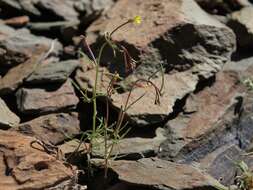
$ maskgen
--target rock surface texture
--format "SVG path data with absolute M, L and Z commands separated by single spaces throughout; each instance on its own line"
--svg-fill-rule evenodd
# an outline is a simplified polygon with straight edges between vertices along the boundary
M 161 190 L 173 189 L 177 190 L 181 190 L 189 188 L 190 189 L 197 189 L 206 188 L 213 189 L 212 187 L 217 182 L 209 176 L 203 174 L 197 169 L 187 165 L 182 165 L 162 160 L 149 158 L 145 159 L 146 158 L 135 161 L 117 161 L 112 163 L 112 169 L 116 172 L 119 177 L 119 179 L 130 184 L 137 186 L 143 186 L 151 188 L 156 190 L 160 189 Z M 156 175 L 150 175 L 154 173 Z
M 235 36 L 231 30 L 216 20 L 206 14 L 195 2 L 190 0 L 174 1 L 152 1 L 154 0 L 140 1 L 136 0 L 129 4 L 127 0 L 120 0 L 115 5 L 106 15 L 95 22 L 87 29 L 88 35 L 87 40 L 95 45 L 101 40 L 102 35 L 106 31 L 111 31 L 124 21 L 138 14 L 144 19 L 140 26 L 128 26 L 113 34 L 112 39 L 117 42 L 125 45 L 133 57 L 138 57 L 140 63 L 132 74 L 122 73 L 122 62 L 116 61 L 116 63 L 108 62 L 107 58 L 112 56 L 107 56 L 101 61 L 105 64 L 109 64 L 109 69 L 112 73 L 116 70 L 123 75 L 129 75 L 121 84 L 129 90 L 134 81 L 141 78 L 147 78 L 155 73 L 162 65 L 165 71 L 164 82 L 164 93 L 161 99 L 161 106 L 154 105 L 154 101 L 149 101 L 155 99 L 152 89 L 135 88 L 131 94 L 131 103 L 144 94 L 147 94 L 127 111 L 128 116 L 132 119 L 133 123 L 140 125 L 147 125 L 162 122 L 166 116 L 173 112 L 173 107 L 176 101 L 181 99 L 195 90 L 200 77 L 204 78 L 208 78 L 214 75 L 226 62 L 230 60 L 230 56 L 235 48 Z M 116 108 L 120 108 L 127 98 L 129 92 L 113 95 L 112 99 L 112 103 Z M 162 79 L 159 74 L 158 78 L 151 81 L 160 88 Z M 187 33 L 187 39 L 184 37 Z
M 196 0 L 196 1 L 203 9 L 212 14 L 227 14 L 240 9 L 247 6 L 251 6 L 250 2 L 247 0 L 228 0 L 224 1 L 216 0 Z
M 41 147 L 36 147 L 40 149 L 32 148 L 30 144 L 35 139 L 31 137 L 27 137 L 16 132 L 4 131 L 0 131 L 0 146 L 1 144 L 0 153 L 0 174 L 1 178 L 0 187 L 6 190 L 14 190 L 21 189 L 19 190 L 32 189 L 46 189 L 56 185 L 72 179 L 74 176 L 74 171 L 70 168 L 65 166 L 62 161 L 57 160 L 56 158 L 40 150 Z
M 60 85 L 52 85 L 51 87 L 42 89 L 43 88 L 32 88 L 34 89 L 23 88 L 19 89 L 16 95 L 17 97 L 17 103 L 19 111 L 26 114 L 47 113 L 60 111 L 64 109 L 71 110 L 71 109 L 75 109 L 79 101 L 75 94 L 73 86 L 72 86 L 70 81 L 66 81 L 64 84 Z
M 0 23 L 0 47 L 1 45 L 0 51 L 0 55 L 1 67 L 4 67 L 2 68 L 0 73 L 1 73 L 7 70 L 12 67 L 24 62 L 25 61 L 29 59 L 33 54 L 34 50 L 36 50 L 38 46 L 44 46 L 45 48 L 45 52 L 47 52 L 50 48 L 52 44 L 53 43 L 54 43 L 54 49 L 52 53 L 58 54 L 61 49 L 62 49 L 62 45 L 60 43 L 44 37 L 39 37 L 31 34 L 29 30 L 25 29 L 14 30 L 13 28 L 7 26 Z
M 0 0 L 0 190 L 170 190 L 203 190 L 228 189 L 253 190 L 253 182 L 246 188 L 234 188 L 245 183 L 240 183 L 242 172 L 237 165 L 245 163 L 244 170 L 252 171 L 253 179 L 253 56 L 252 52 L 253 42 L 253 0 Z
M 140 55 L 141 63 L 135 72 L 136 75 L 146 76 L 151 74 L 155 70 L 160 67 L 160 62 L 168 72 L 184 71 L 195 68 L 199 75 L 207 75 L 220 69 L 222 65 L 228 61 L 235 47 L 235 37 L 231 30 L 206 14 L 193 0 L 167 1 L 164 0 L 160 1 L 149 0 L 145 1 L 135 0 L 130 4 L 125 0 L 120 0 L 115 5 L 106 15 L 95 22 L 88 28 L 88 40 L 92 43 L 96 43 L 104 33 L 105 31 L 109 32 L 130 18 L 139 15 L 144 19 L 140 26 L 134 26 L 123 28 L 112 36 L 113 40 L 124 43 L 129 49 L 130 53 L 136 56 Z M 187 32 L 187 38 L 184 37 Z M 116 67 L 114 64 L 110 67 Z
M 121 139 L 114 147 L 111 153 L 111 156 L 117 156 L 130 160 L 136 160 L 142 158 L 154 156 L 158 153 L 159 149 L 161 143 L 166 139 L 164 135 L 164 131 L 161 127 L 156 130 L 156 136 L 153 138 L 134 137 Z M 103 158 L 105 150 L 104 151 L 104 146 L 98 146 L 98 147 L 94 149 L 93 155 L 94 157 Z M 112 141 L 109 141 L 108 144 L 112 144 Z
M 65 113 L 51 114 L 44 116 L 42 116 L 28 122 L 23 123 L 12 129 L 12 130 L 17 131 L 25 135 L 33 136 L 42 141 L 51 143 L 51 144 L 55 145 L 61 143 L 66 139 L 72 138 L 80 133 L 80 122 L 78 118 L 78 114 L 74 112 L 70 113 Z
M 27 77 L 33 72 L 37 64 L 39 64 L 40 60 L 43 56 L 47 50 L 45 50 L 47 49 L 43 46 L 40 47 L 35 49 L 35 51 L 33 51 L 33 55 L 27 60 L 23 63 L 18 65 L 18 66 L 11 68 L 0 80 L 0 94 L 3 95 L 15 92 L 19 86 L 20 87 L 23 83 L 23 82 L 25 79 Z
M 252 59 L 249 58 L 244 60 L 226 65 L 223 72 L 217 73 L 216 80 L 211 87 L 208 87 L 194 95 L 190 95 L 187 99 L 182 112 L 177 118 L 171 120 L 167 123 L 168 131 L 168 139 L 161 144 L 159 156 L 163 159 L 172 160 L 181 163 L 199 163 L 200 167 L 218 180 L 222 178 L 222 183 L 226 185 L 233 183 L 235 173 L 238 172 L 229 158 L 237 160 L 244 160 L 250 167 L 252 164 L 252 159 L 244 152 L 251 150 L 250 145 L 252 141 L 252 136 L 253 132 L 251 127 L 252 99 L 252 92 L 246 90 L 245 86 L 241 82 L 247 77 L 252 77 Z
M 47 63 L 49 64 L 43 64 L 39 67 L 37 67 L 34 71 L 25 81 L 30 84 L 34 84 L 53 83 L 60 83 L 65 82 L 68 78 L 80 64 L 79 63 L 77 60 L 69 60 L 67 61 Z
M 184 159 L 188 160 L 197 159 L 197 155 L 202 156 L 197 153 L 188 154 L 190 153 L 186 150 L 191 150 L 195 147 L 200 148 L 199 152 L 204 153 L 204 151 L 211 151 L 211 147 L 207 144 L 208 138 L 214 138 L 211 142 L 219 143 L 216 139 L 215 133 L 222 135 L 220 131 L 222 128 L 226 129 L 226 126 L 221 123 L 220 125 L 220 118 L 224 118 L 227 112 L 231 106 L 235 106 L 237 102 L 235 98 L 237 97 L 239 98 L 244 94 L 239 92 L 243 92 L 242 87 L 238 83 L 239 79 L 236 73 L 230 72 L 226 72 L 217 74 L 216 82 L 212 87 L 208 88 L 196 95 L 191 95 L 187 100 L 184 108 L 184 112 L 176 118 L 168 122 L 168 126 L 170 131 L 170 143 L 165 143 L 167 147 L 163 149 L 169 154 L 173 154 L 165 156 L 174 159 Z M 203 141 L 202 145 L 206 144 L 207 147 L 195 144 L 201 142 L 201 138 Z M 210 132 L 214 133 L 213 136 L 214 137 L 210 136 Z M 229 118 L 233 118 L 234 112 Z M 214 148 L 219 144 L 213 144 Z M 222 138 L 223 141 L 227 138 Z M 226 140 L 230 140 L 230 138 Z M 168 149 L 166 148 L 171 147 Z
M 12 0 L 11 1 L 7 0 L 1 0 L 0 5 L 10 9 L 17 12 L 27 14 L 32 17 L 39 18 L 49 21 L 61 20 L 70 21 L 78 21 L 79 19 L 78 17 L 81 15 L 85 17 L 85 19 L 94 19 L 99 16 L 102 11 L 109 8 L 113 5 L 114 0 L 94 0 L 90 1 L 86 0 L 30 0 L 26 1 Z

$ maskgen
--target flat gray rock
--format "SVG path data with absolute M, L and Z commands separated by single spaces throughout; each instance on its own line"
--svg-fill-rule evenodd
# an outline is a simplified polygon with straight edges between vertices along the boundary
M 80 66 L 80 61 L 76 60 L 66 60 L 68 61 L 54 62 L 40 65 L 25 81 L 30 84 L 39 84 L 60 82 L 65 82 L 75 69 Z
M 74 10 L 72 1 L 64 0 L 28 0 L 24 1 L 14 0 L 8 1 L 10 0 L 0 0 L 0 4 L 7 6 L 8 8 L 12 8 L 16 10 L 17 12 L 22 13 L 27 13 L 27 14 L 39 17 L 45 16 L 46 13 L 52 17 L 55 17 L 54 20 L 57 19 L 72 20 L 76 20 L 78 16 L 78 13 Z
M 120 141 L 116 144 L 115 144 L 111 154 L 112 157 L 117 156 L 121 159 L 125 159 L 130 160 L 128 159 L 135 160 L 151 156 L 155 156 L 159 149 L 160 144 L 165 140 L 165 136 L 163 136 L 164 131 L 161 127 L 156 130 L 156 137 L 152 138 L 146 138 L 138 137 L 126 138 L 119 140 Z M 104 156 L 104 147 L 102 142 L 101 145 L 97 145 L 94 149 L 92 154 L 94 158 L 95 157 L 103 158 Z M 108 144 L 108 145 L 112 143 L 111 139 L 110 141 L 109 139 Z
M 205 156 L 205 158 L 201 159 L 199 164 L 198 165 L 199 168 L 208 173 L 216 179 L 220 181 L 222 184 L 227 186 L 233 184 L 234 182 L 234 177 L 239 170 L 239 169 L 235 164 L 234 162 L 240 161 L 244 161 L 250 167 L 252 167 L 253 161 L 252 157 L 246 155 L 245 151 L 241 150 L 237 145 L 231 144 L 227 144 L 210 153 Z
M 34 89 L 23 88 L 19 89 L 16 94 L 17 99 L 17 103 L 19 111 L 25 114 L 34 114 L 49 113 L 70 110 L 75 109 L 79 101 L 79 100 L 75 94 L 74 88 L 69 80 L 67 80 L 64 84 L 60 85 L 52 85 L 47 87 L 49 88 L 32 88 Z
M 9 94 L 17 90 L 23 83 L 24 79 L 30 75 L 34 70 L 37 64 L 39 64 L 39 63 L 41 59 L 45 54 L 47 50 L 48 49 L 44 46 L 39 46 L 29 53 L 32 53 L 31 57 L 27 59 L 24 63 L 18 65 L 12 68 L 1 78 L 0 79 L 0 94 L 2 95 Z
M 74 22 L 79 20 L 79 16 L 81 16 L 83 20 L 87 22 L 93 20 L 105 10 L 109 8 L 114 4 L 114 0 L 91 0 L 93 1 L 87 0 L 24 0 L 26 1 L 20 0 L 0 0 L 0 5 L 4 5 L 5 7 L 15 9 L 19 14 L 23 13 L 27 14 L 38 19 L 38 18 L 47 17 L 49 21 L 51 20 L 56 21 L 54 20 L 61 21 L 74 21 Z
M 226 64 L 225 65 L 223 69 L 224 70 L 236 71 L 237 72 L 243 75 L 247 70 L 248 69 L 251 67 L 253 67 L 253 57 L 247 57 L 249 58 L 245 58 L 238 61 L 230 62 Z
M 48 38 L 36 36 L 30 33 L 30 31 L 26 29 L 23 29 L 15 30 L 7 26 L 2 23 L 0 23 L 0 61 L 1 69 L 0 73 L 9 69 L 21 63 L 23 63 L 31 57 L 32 57 L 34 49 L 35 49 L 39 46 L 45 46 L 46 51 L 50 51 L 49 50 L 53 45 L 53 49 L 51 53 L 57 55 L 62 50 L 62 46 L 58 41 L 54 41 Z

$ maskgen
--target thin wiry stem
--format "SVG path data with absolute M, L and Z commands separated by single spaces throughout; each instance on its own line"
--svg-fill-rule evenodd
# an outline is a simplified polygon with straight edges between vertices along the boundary
M 110 37 L 117 31 L 124 26 L 130 23 L 132 23 L 132 20 L 129 20 L 124 23 L 115 28 L 109 35 Z
M 124 106 L 121 106 L 115 128 L 113 125 L 112 131 L 109 125 L 108 127 L 109 117 L 109 99 L 114 91 L 115 82 L 119 79 L 118 75 L 116 73 L 111 76 L 113 76 L 107 88 L 106 111 L 106 117 L 100 120 L 97 117 L 97 97 L 98 91 L 97 93 L 98 84 L 99 66 L 102 55 L 106 46 L 109 45 L 112 49 L 115 55 L 116 50 L 124 53 L 124 58 L 126 69 L 129 71 L 134 69 L 134 64 L 135 62 L 130 55 L 127 49 L 123 46 L 119 44 L 119 45 L 115 42 L 111 38 L 114 33 L 121 28 L 126 25 L 134 21 L 131 19 L 115 28 L 111 33 L 105 33 L 105 43 L 101 47 L 99 53 L 98 59 L 96 59 L 90 47 L 83 36 L 83 44 L 87 49 L 95 65 L 95 71 L 96 73 L 94 86 L 92 90 L 92 98 L 89 100 L 93 102 L 93 117 L 92 130 L 86 133 L 87 137 L 85 139 L 89 139 L 91 144 L 90 149 L 90 153 L 92 153 L 93 146 L 92 145 L 94 141 L 99 138 L 103 135 L 104 140 L 104 144 L 105 152 L 104 150 L 105 172 L 104 177 L 107 178 L 108 166 L 108 162 L 112 153 L 115 144 L 122 138 L 120 135 L 125 125 L 123 125 L 124 120 L 125 116 L 127 110 L 142 98 L 146 94 L 144 94 L 136 100 L 131 103 L 129 103 L 132 92 L 139 82 L 144 82 L 148 85 L 150 85 L 154 87 L 156 94 L 155 101 L 156 105 L 160 103 L 160 99 L 161 91 L 163 87 L 163 82 L 159 90 L 154 83 L 150 80 L 140 79 L 136 81 L 129 92 Z M 108 145 L 108 135 L 113 135 L 114 140 Z M 96 120 L 100 121 L 100 125 L 97 126 Z M 82 136 L 81 141 L 84 140 L 84 136 Z M 122 136 L 125 136 L 128 131 Z M 90 156 L 90 154 L 87 155 Z
M 93 120 L 92 129 L 94 133 L 96 130 L 96 126 L 97 110 L 97 104 L 96 97 L 97 93 L 98 77 L 99 69 L 99 65 L 93 53 L 93 52 L 90 47 L 86 40 L 87 39 L 83 36 L 82 35 L 83 42 L 86 48 L 87 48 L 90 55 L 92 59 L 95 64 L 96 73 L 95 76 L 95 83 L 93 89 L 92 95 L 93 105 Z

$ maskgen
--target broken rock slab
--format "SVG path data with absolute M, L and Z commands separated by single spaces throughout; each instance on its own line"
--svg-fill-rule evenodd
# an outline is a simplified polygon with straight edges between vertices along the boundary
M 14 0 L 10 1 L 6 0 L 0 0 L 0 5 L 5 7 L 5 9 L 13 10 L 13 9 L 18 13 L 24 13 L 34 17 L 34 16 L 38 18 L 45 16 L 49 17 L 53 20 L 77 20 L 78 14 L 74 9 L 72 5 L 74 1 L 62 0 L 52 0 L 54 1 L 46 0 L 32 0 L 24 1 Z
M 25 79 L 25 82 L 31 84 L 35 84 L 54 83 L 61 83 L 65 82 L 68 78 L 75 70 L 77 68 L 80 66 L 80 62 L 77 60 L 68 60 L 66 61 L 57 62 L 53 62 L 46 64 L 42 64 L 38 66 L 35 70 L 29 77 Z
M 46 51 L 50 51 L 49 50 L 53 44 L 53 48 L 54 47 L 52 52 L 50 53 L 53 53 L 57 55 L 62 50 L 62 46 L 58 41 L 54 41 L 50 39 L 43 37 L 39 37 L 32 34 L 27 29 L 23 29 L 15 30 L 1 23 L 0 24 L 0 53 L 1 71 L 10 69 L 12 67 L 24 62 L 31 57 L 32 57 L 34 50 L 35 49 L 39 46 L 45 46 Z
M 112 95 L 110 99 L 111 105 L 115 110 L 119 110 L 121 107 L 125 107 L 126 103 L 129 105 L 134 104 L 130 106 L 126 113 L 126 117 L 131 124 L 141 126 L 151 125 L 159 123 L 163 121 L 169 114 L 173 112 L 173 108 L 176 101 L 184 98 L 188 94 L 194 91 L 198 83 L 198 77 L 190 72 L 188 71 L 176 73 L 170 75 L 166 74 L 164 76 L 164 82 L 162 94 L 164 94 L 160 98 L 160 104 L 155 104 L 156 96 L 156 92 L 154 86 L 149 85 L 145 82 L 141 82 L 136 85 L 131 92 L 129 99 L 128 97 L 130 92 L 118 93 L 115 91 Z M 84 71 L 78 70 L 76 74 L 75 78 L 80 87 L 87 90 L 91 92 L 94 86 L 95 76 L 95 71 L 93 68 L 92 70 Z M 109 71 L 102 67 L 99 71 L 98 84 L 97 89 L 100 94 L 106 94 L 108 87 L 112 78 L 108 76 Z M 163 82 L 162 76 L 151 80 L 159 89 Z
M 79 20 L 79 17 L 82 17 L 86 24 L 92 21 L 105 10 L 109 8 L 114 4 L 114 0 L 91 0 L 93 1 L 85 0 L 28 0 L 24 1 L 14 0 L 8 1 L 10 0 L 0 0 L 0 5 L 4 7 L 7 10 L 12 10 L 19 14 L 23 13 L 27 14 L 31 17 L 38 20 L 55 21 L 70 21 L 75 22 Z M 8 12 L 3 11 L 8 16 Z
M 213 190 L 216 188 L 212 187 L 218 183 L 218 182 L 208 175 L 193 167 L 189 165 L 179 164 L 155 158 L 144 158 L 137 161 L 113 161 L 110 166 L 113 171 L 118 175 L 119 180 L 128 184 L 128 187 L 141 187 L 151 188 L 155 190 L 165 190 L 172 189 L 176 190 L 191 189 L 208 189 Z
M 33 189 L 46 189 L 68 181 L 71 183 L 75 176 L 75 169 L 66 166 L 62 161 L 58 160 L 53 156 L 46 153 L 38 146 L 34 144 L 35 148 L 31 147 L 31 142 L 36 139 L 21 134 L 17 132 L 9 131 L 4 131 L 0 130 L 0 176 L 1 178 L 0 187 L 5 190 L 18 190 Z
M 200 8 L 194 0 L 183 0 L 179 1 L 169 0 L 144 0 L 134 0 L 129 4 L 129 0 L 119 0 L 105 15 L 93 23 L 87 30 L 87 41 L 95 46 L 100 43 L 105 32 L 110 32 L 118 26 L 137 15 L 141 16 L 143 21 L 140 26 L 130 25 L 120 29 L 112 35 L 112 40 L 123 43 L 128 48 L 130 53 L 135 59 L 139 58 L 140 62 L 133 74 L 139 78 L 147 77 L 153 74 L 153 72 L 159 69 L 161 63 L 167 72 L 175 72 L 188 70 L 194 67 L 197 67 L 193 73 L 207 77 L 220 70 L 224 63 L 230 60 L 230 56 L 235 49 L 235 36 L 231 30 L 227 27 L 211 17 Z M 107 56 L 102 57 L 103 64 L 109 64 L 110 70 L 113 74 L 115 70 L 123 76 L 128 75 L 125 71 L 123 62 L 118 61 L 114 64 L 111 58 L 113 57 L 108 49 Z M 203 73 L 201 67 L 206 67 Z
M 63 84 L 59 85 L 55 85 L 53 84 L 49 86 L 49 84 L 47 88 L 22 88 L 18 90 L 16 94 L 17 100 L 17 105 L 20 112 L 26 114 L 41 114 L 71 110 L 75 109 L 79 101 L 79 100 L 75 94 L 75 92 L 70 80 L 68 80 Z
M 240 107 L 245 91 L 244 85 L 240 84 L 237 72 L 231 71 L 224 71 L 217 74 L 215 83 L 211 87 L 207 87 L 198 93 L 190 95 L 187 99 L 182 113 L 177 117 L 167 123 L 168 131 L 168 137 L 166 141 L 162 143 L 159 155 L 160 158 L 182 162 L 191 162 L 200 159 L 217 148 L 227 143 L 238 143 L 238 131 L 241 131 L 236 127 L 231 127 L 231 125 L 227 125 L 240 116 L 241 109 Z
M 156 103 L 155 101 L 157 97 L 156 91 L 152 85 L 148 85 L 144 82 L 137 85 L 131 92 L 130 96 L 129 95 L 130 92 L 125 92 L 121 94 L 114 93 L 111 98 L 113 108 L 119 109 L 125 105 L 131 105 L 126 113 L 128 119 L 133 125 L 142 126 L 152 125 L 157 124 L 164 121 L 174 110 L 174 106 L 177 101 L 183 99 L 187 95 L 195 90 L 198 83 L 198 78 L 196 75 L 192 75 L 191 72 L 186 71 L 169 75 L 165 74 L 163 80 L 161 76 L 151 81 L 155 84 L 157 88 L 160 88 L 164 80 L 164 84 L 162 94 L 159 98 L 160 103 Z
M 13 127 L 19 124 L 20 120 L 20 118 L 14 113 L 10 110 L 4 101 L 0 97 L 0 128 L 2 127 L 6 128 Z
M 17 131 L 25 135 L 27 135 L 35 137 L 40 140 L 44 142 L 48 142 L 54 145 L 56 145 L 63 142 L 68 139 L 72 138 L 80 133 L 80 123 L 78 113 L 74 112 L 70 112 L 72 113 L 61 113 L 45 115 L 46 116 L 41 116 L 30 121 L 20 124 L 16 127 L 12 128 L 11 130 Z
M 33 55 L 23 63 L 18 65 L 18 66 L 12 68 L 1 78 L 0 79 L 0 95 L 4 95 L 9 94 L 17 90 L 19 86 L 21 86 L 23 83 L 24 79 L 30 75 L 34 70 L 36 66 L 37 63 L 38 65 L 41 59 L 44 55 L 47 50 L 48 49 L 44 46 L 39 46 L 37 49 L 36 47 L 33 51 L 29 52 L 33 54 Z
M 236 34 L 237 42 L 238 46 L 242 49 L 248 49 L 252 47 L 253 47 L 253 25 L 251 21 L 251 19 L 253 15 L 253 8 L 251 5 L 250 7 L 246 7 L 242 9 L 231 14 L 229 18 L 231 18 L 230 19 L 227 24 L 230 28 L 232 28 L 235 34 Z

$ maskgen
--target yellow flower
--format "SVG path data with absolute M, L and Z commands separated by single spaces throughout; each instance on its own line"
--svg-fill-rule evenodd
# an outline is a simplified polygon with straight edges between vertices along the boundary
M 135 16 L 133 20 L 134 23 L 137 24 L 141 24 L 142 21 L 141 16 Z

